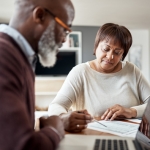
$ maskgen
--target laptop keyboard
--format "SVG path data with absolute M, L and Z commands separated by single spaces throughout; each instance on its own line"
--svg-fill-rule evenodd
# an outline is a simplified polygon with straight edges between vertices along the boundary
M 94 150 L 128 150 L 128 148 L 127 141 L 125 140 L 106 140 L 96 139 L 95 141 Z

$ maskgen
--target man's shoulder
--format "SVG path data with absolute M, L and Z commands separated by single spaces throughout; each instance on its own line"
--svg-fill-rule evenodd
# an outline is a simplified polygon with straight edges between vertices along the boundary
M 10 36 L 4 33 L 1 33 L 0 31 L 0 56 L 2 59 L 0 60 L 1 64 L 0 63 L 1 68 L 6 69 L 8 67 L 12 69 L 12 70 L 16 70 L 17 69 L 22 70 L 23 68 L 25 69 L 30 68 L 30 65 L 26 57 L 19 46 L 18 45 Z M 8 64 L 9 62 L 9 66 Z
M 13 46 L 17 47 L 17 45 L 15 41 L 14 41 L 12 37 L 11 37 L 5 33 L 0 32 L 0 42 L 1 48 L 3 47 L 7 47 L 11 46 L 9 47 Z
M 4 33 L 0 32 L 0 52 L 1 54 L 4 53 L 2 54 L 7 53 L 7 55 L 12 54 L 10 53 L 15 54 L 16 50 L 14 49 L 18 49 L 18 48 L 14 40 L 8 35 Z
M 8 35 L 4 33 L 0 32 L 0 53 L 1 57 L 4 56 L 2 57 L 6 57 L 6 59 L 10 57 L 14 58 L 14 60 L 18 60 L 18 62 L 20 57 L 23 61 L 24 59 L 22 58 L 26 58 L 25 57 L 21 49 L 18 45 L 13 39 L 13 38 Z
M 11 41 L 12 38 L 7 34 L 6 33 L 0 32 L 0 40 L 1 42 L 6 41 L 8 42 Z

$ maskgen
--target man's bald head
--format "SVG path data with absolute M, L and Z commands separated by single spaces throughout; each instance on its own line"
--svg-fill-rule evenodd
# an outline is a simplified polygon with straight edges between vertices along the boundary
M 45 8 L 49 10 L 56 16 L 66 23 L 66 22 L 68 18 L 72 18 L 73 20 L 74 16 L 74 8 L 71 1 L 69 0 L 16 0 L 15 3 L 17 9 L 16 9 L 18 13 L 21 13 L 21 11 L 23 15 L 22 16 L 20 19 L 22 18 L 23 19 L 29 16 L 27 15 L 30 15 L 31 11 L 33 11 L 33 9 L 37 7 L 41 7 Z
M 36 47 L 38 42 L 44 31 L 53 20 L 54 22 L 54 16 L 58 18 L 64 23 L 68 26 L 71 26 L 72 22 L 74 18 L 74 8 L 71 1 L 69 0 L 16 0 L 15 2 L 15 6 L 16 6 L 14 14 L 10 22 L 10 26 L 14 28 L 20 32 L 28 41 L 32 46 L 32 47 Z M 56 42 L 56 43 L 60 43 L 60 41 L 59 37 L 61 36 L 62 39 L 62 35 L 60 35 L 60 33 L 62 29 L 64 30 L 59 23 L 55 21 Z M 53 14 L 53 15 L 45 11 L 47 10 Z M 37 42 L 34 44 L 33 46 L 33 42 Z
M 74 18 L 74 8 L 70 0 L 17 0 L 15 1 L 15 5 L 16 7 L 15 12 L 11 20 L 9 25 L 17 30 L 21 33 L 31 46 L 35 52 L 39 55 L 40 61 L 43 65 L 44 66 L 52 66 L 55 64 L 58 47 L 60 47 L 65 40 L 66 36 L 66 30 L 70 31 L 69 27 L 70 27 Z

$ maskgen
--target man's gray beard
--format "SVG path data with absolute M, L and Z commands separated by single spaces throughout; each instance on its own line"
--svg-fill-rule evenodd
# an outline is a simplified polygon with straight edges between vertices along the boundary
M 55 41 L 54 27 L 55 23 L 56 22 L 51 22 L 50 24 L 43 34 L 39 42 L 38 48 L 39 48 L 38 54 L 40 62 L 44 67 L 52 67 L 54 66 L 56 62 L 56 58 L 58 47 L 58 46 Z

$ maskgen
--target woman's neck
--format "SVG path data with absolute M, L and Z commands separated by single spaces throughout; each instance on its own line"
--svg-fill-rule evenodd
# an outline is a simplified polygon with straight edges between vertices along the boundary
M 91 68 L 98 72 L 103 73 L 108 73 L 106 74 L 113 73 L 120 71 L 122 68 L 122 63 L 120 62 L 113 68 L 109 70 L 103 69 L 99 64 L 97 60 L 96 59 L 94 60 L 89 62 Z

